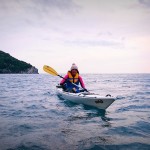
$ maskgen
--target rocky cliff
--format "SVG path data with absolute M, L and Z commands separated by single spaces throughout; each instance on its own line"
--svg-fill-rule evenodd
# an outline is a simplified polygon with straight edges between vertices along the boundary
M 11 56 L 11 55 L 0 50 L 0 74 L 9 74 L 13 73 L 22 74 L 38 74 L 38 69 L 33 66 L 30 64 L 23 61 L 21 61 Z

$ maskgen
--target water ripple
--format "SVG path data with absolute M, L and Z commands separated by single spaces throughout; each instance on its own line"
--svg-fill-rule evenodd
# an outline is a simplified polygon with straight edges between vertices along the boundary
M 86 83 L 86 87 L 93 92 L 103 95 L 110 94 L 117 97 L 117 99 L 106 111 L 98 110 L 98 109 L 80 104 L 75 104 L 68 101 L 60 99 L 56 94 L 55 86 L 61 80 L 52 76 L 42 74 L 40 75 L 0 75 L 0 121 L 1 119 L 0 128 L 0 150 L 45 150 L 56 149 L 61 150 L 65 149 L 70 150 L 97 150 L 102 149 L 106 150 L 109 149 L 113 150 L 120 149 L 118 150 L 130 149 L 135 150 L 139 149 L 146 150 L 150 150 L 150 125 L 149 127 L 150 119 L 150 106 L 149 102 L 150 98 L 150 74 L 88 74 L 83 75 Z

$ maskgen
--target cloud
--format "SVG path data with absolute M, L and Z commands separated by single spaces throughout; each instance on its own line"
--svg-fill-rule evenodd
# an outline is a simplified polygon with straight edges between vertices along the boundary
M 67 36 L 64 41 L 64 43 L 67 45 L 68 44 L 73 46 L 84 47 L 82 46 L 87 47 L 105 47 L 120 48 L 124 48 L 124 43 L 126 38 L 123 36 L 116 36 L 116 34 L 109 31 L 103 31 L 96 33 L 98 32 L 94 30 L 90 30 L 93 32 L 85 33 L 80 33 L 80 36 L 76 36 L 67 38 Z
M 7 11 L 10 10 L 10 11 L 14 10 L 18 11 L 16 10 L 22 9 L 26 10 L 31 11 L 31 10 L 36 12 L 39 11 L 39 12 L 42 11 L 47 11 L 51 10 L 53 11 L 54 9 L 65 10 L 70 10 L 68 11 L 75 10 L 73 9 L 77 7 L 77 5 L 72 1 L 74 0 L 24 0 L 26 1 L 18 0 L 10 0 L 12 1 L 1 0 L 0 7 L 2 9 Z
M 90 47 L 88 46 L 93 47 L 101 46 L 104 47 L 116 47 L 121 48 L 119 47 L 124 47 L 124 44 L 121 42 L 110 40 L 79 40 L 69 41 L 69 40 L 64 42 L 67 44 L 70 44 L 74 46 L 86 46 Z
M 3 20 L 3 24 L 8 24 L 16 26 L 18 24 L 39 26 L 39 25 L 43 26 L 46 24 L 53 24 L 53 21 L 57 20 L 61 20 L 61 18 L 67 15 L 71 14 L 71 15 L 75 13 L 79 7 L 77 7 L 79 6 L 72 1 L 74 0 L 24 0 L 26 1 L 20 0 L 12 0 L 8 1 L 4 0 L 1 0 L 0 3 L 0 19 Z
M 150 8 L 150 0 L 139 0 L 139 4 L 141 4 L 141 5 L 146 7 L 149 8 Z
M 8 51 L 12 51 L 18 58 L 22 57 L 24 61 L 27 61 L 36 64 L 40 63 L 41 67 L 45 60 L 49 60 L 49 65 L 59 58 L 60 62 L 65 62 L 64 65 L 71 61 L 75 60 L 74 62 L 79 60 L 83 61 L 83 57 L 92 64 L 96 57 L 98 63 L 102 57 L 107 64 L 109 54 L 111 63 L 115 62 L 114 58 L 118 57 L 120 62 L 127 62 L 129 67 L 131 65 L 127 61 L 132 53 L 132 61 L 139 50 L 144 53 L 144 57 L 149 55 L 149 46 L 148 44 L 150 32 L 149 28 L 150 24 L 150 9 L 148 9 L 150 5 L 150 0 L 128 0 L 124 1 L 116 0 L 65 0 L 0 0 L 0 21 L 1 19 L 0 28 L 0 49 Z M 81 55 L 71 55 L 75 52 Z M 32 60 L 33 56 L 35 58 L 34 63 Z M 138 59 L 145 60 L 140 57 Z M 117 65 L 115 70 L 118 70 Z M 50 56 L 53 60 L 49 59 Z M 84 54 L 86 49 L 86 55 Z M 60 66 L 60 63 L 57 65 Z

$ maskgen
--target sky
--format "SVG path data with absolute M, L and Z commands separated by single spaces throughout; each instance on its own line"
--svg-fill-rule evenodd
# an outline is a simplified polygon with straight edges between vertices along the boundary
M 80 73 L 150 73 L 150 0 L 24 0 L 0 0 L 0 50 L 8 53 L 18 59 L 29 63 L 38 68 L 39 73 L 44 73 L 43 69 L 43 65 L 48 65 L 55 69 L 58 73 L 66 73 L 71 67 L 72 63 L 76 63 L 79 69 Z

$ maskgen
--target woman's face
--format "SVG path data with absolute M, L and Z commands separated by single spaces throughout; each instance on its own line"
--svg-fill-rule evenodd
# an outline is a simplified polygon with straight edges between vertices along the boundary
M 74 77 L 77 73 L 77 70 L 75 69 L 71 70 L 72 77 L 73 75 Z

